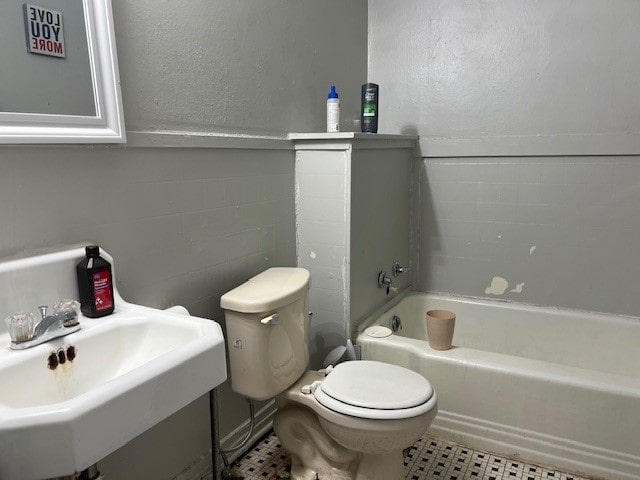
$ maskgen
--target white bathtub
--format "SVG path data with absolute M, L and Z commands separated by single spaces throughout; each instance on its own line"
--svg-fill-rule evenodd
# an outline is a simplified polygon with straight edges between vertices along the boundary
M 434 435 L 468 445 L 527 460 L 609 479 L 640 479 L 640 318 L 606 315 L 589 312 L 541 307 L 411 292 L 385 312 L 372 318 L 362 326 L 357 342 L 361 346 L 363 359 L 375 359 L 407 367 L 424 375 L 436 389 L 439 399 L 439 414 L 430 430 Z M 425 312 L 431 309 L 448 309 L 457 314 L 453 349 L 441 352 L 430 349 L 426 340 Z M 403 328 L 397 334 L 384 338 L 372 338 L 361 331 L 374 324 L 389 326 L 394 315 L 400 316 Z

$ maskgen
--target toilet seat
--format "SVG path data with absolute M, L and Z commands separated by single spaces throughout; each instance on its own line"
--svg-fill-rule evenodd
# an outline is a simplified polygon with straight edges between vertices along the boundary
M 429 401 L 434 397 L 434 391 L 430 383 L 419 374 L 403 367 L 376 361 L 352 361 L 337 365 L 313 392 L 315 399 L 322 405 L 336 412 L 357 417 L 371 419 L 401 419 L 414 417 L 425 413 L 434 407 L 434 402 Z

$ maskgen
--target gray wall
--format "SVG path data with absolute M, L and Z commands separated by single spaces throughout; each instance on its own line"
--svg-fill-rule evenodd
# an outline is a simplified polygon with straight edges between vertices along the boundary
M 419 132 L 424 155 L 432 156 L 468 156 L 617 153 L 640 153 L 640 99 L 636 94 L 636 80 L 640 72 L 640 59 L 634 54 L 638 39 L 636 21 L 640 13 L 640 4 L 632 0 L 599 1 L 541 0 L 535 2 L 494 0 L 369 0 L 369 80 L 380 83 L 380 129 L 387 133 Z
M 221 321 L 219 295 L 270 265 L 295 265 L 294 150 L 189 148 L 189 137 L 179 137 L 180 148 L 0 146 L 0 256 L 31 253 L 36 249 L 88 240 L 98 242 L 115 257 L 119 289 L 127 300 L 161 308 L 177 303 L 186 305 L 195 314 Z M 230 132 L 247 134 L 324 129 L 325 101 L 329 83 L 337 83 L 343 97 L 343 118 L 357 117 L 358 88 L 366 76 L 367 2 L 268 2 L 134 1 L 113 3 L 127 130 L 177 130 L 185 134 Z M 206 453 L 210 447 L 207 397 L 203 397 L 106 458 L 100 467 L 107 476 L 120 479 L 170 479 Z M 225 435 L 246 418 L 246 404 L 224 384 L 220 393 L 221 434 Z M 138 145 L 164 145 L 172 141 L 149 134 L 136 137 Z M 327 30 L 328 13 L 339 9 L 342 14 L 331 18 L 335 26 Z M 208 142 L 197 138 L 192 141 L 201 146 Z
M 640 72 L 640 60 L 629 51 L 639 40 L 633 21 L 640 13 L 638 2 L 562 2 L 399 1 L 369 0 L 369 79 L 381 83 L 381 128 L 384 132 L 409 131 L 421 134 L 421 159 L 414 180 L 420 196 L 416 199 L 417 247 L 414 251 L 414 283 L 418 289 L 637 315 L 640 310 L 639 285 L 640 257 L 634 253 L 640 237 L 640 164 L 636 156 L 592 156 L 604 153 L 640 153 L 638 96 L 633 80 Z M 509 283 L 505 291 L 498 281 L 491 286 L 495 276 Z
M 259 0 L 196 2 L 187 0 L 137 1 L 113 2 L 121 70 L 126 76 L 123 80 L 126 128 L 137 130 L 156 129 L 183 130 L 220 131 L 243 132 L 326 131 L 326 97 L 330 84 L 336 84 L 340 95 L 342 127 L 345 131 L 359 115 L 359 88 L 366 78 L 367 20 L 367 0 L 343 2 L 334 0 L 319 3 L 313 1 L 273 0 L 266 2 Z
M 43 247 L 62 246 L 85 240 L 97 242 L 113 255 L 118 287 L 125 300 L 160 308 L 182 303 L 193 314 L 213 319 L 224 324 L 219 305 L 220 295 L 267 267 L 277 265 L 295 265 L 295 219 L 293 189 L 293 151 L 258 150 L 41 147 L 2 147 L 0 151 L 0 225 L 0 256 L 26 254 Z M 119 479 L 170 479 L 209 450 L 208 402 L 206 395 L 116 452 L 99 464 L 104 473 Z M 223 436 L 244 420 L 245 404 L 225 384 L 221 391 L 220 429 Z
M 640 259 L 636 253 L 640 236 L 640 157 L 529 157 L 525 158 L 490 158 L 424 159 L 420 166 L 419 274 L 417 289 L 512 300 L 516 301 L 636 315 L 640 312 L 640 302 L 638 298 Z M 508 289 L 502 294 L 495 286 L 488 292 L 494 275 L 508 281 Z M 524 284 L 518 293 L 518 284 Z
M 355 331 L 361 321 L 391 299 L 395 295 L 377 287 L 377 277 L 380 270 L 385 271 L 399 291 L 409 286 L 411 276 L 405 273 L 394 278 L 391 268 L 395 261 L 408 268 L 410 264 L 410 177 L 412 158 L 412 148 L 388 148 L 390 149 L 354 150 L 351 167 L 351 229 L 350 310 L 351 330 Z

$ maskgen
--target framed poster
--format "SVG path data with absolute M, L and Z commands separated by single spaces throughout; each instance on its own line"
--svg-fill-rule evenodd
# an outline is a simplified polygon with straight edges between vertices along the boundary
M 25 26 L 25 34 L 27 46 L 27 50 L 31 53 L 51 56 L 56 57 L 65 58 L 64 33 L 63 28 L 62 13 L 51 9 L 29 4 L 23 4 L 23 11 Z

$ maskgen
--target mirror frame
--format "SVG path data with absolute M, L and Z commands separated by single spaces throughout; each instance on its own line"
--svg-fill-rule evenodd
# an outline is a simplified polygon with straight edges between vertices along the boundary
M 0 112 L 0 143 L 21 144 L 65 143 L 125 143 L 126 137 L 115 38 L 111 0 L 82 0 L 84 12 L 91 73 L 96 111 L 96 116 L 87 116 L 8 112 Z

